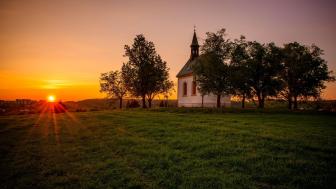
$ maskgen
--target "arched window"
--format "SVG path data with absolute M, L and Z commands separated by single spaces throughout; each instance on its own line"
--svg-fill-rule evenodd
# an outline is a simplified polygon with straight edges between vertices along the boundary
M 183 84 L 183 96 L 187 96 L 187 84 L 185 81 Z
M 193 81 L 192 84 L 192 95 L 196 95 L 196 81 Z

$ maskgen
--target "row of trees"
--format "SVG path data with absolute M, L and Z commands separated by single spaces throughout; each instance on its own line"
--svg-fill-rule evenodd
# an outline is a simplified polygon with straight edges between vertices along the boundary
M 148 103 L 148 107 L 152 107 L 152 101 L 156 95 L 163 94 L 167 99 L 173 87 L 173 82 L 169 80 L 169 70 L 165 61 L 162 60 L 161 56 L 157 54 L 153 42 L 147 41 L 143 35 L 137 35 L 132 46 L 125 45 L 125 57 L 128 57 L 128 62 L 122 65 L 121 71 L 113 71 L 101 74 L 100 81 L 100 91 L 106 93 L 110 97 L 117 97 L 120 102 L 120 108 L 122 108 L 122 101 L 125 96 L 128 95 L 135 97 L 140 97 L 142 100 L 142 107 L 146 109 L 147 105 L 146 100 Z
M 242 101 L 242 107 L 245 108 L 245 99 L 257 99 L 259 108 L 264 108 L 265 104 L 265 100 L 269 97 L 275 97 L 287 99 L 289 109 L 297 109 L 298 105 L 297 103 L 299 98 L 316 98 L 320 96 L 321 92 L 325 87 L 325 81 L 334 81 L 335 77 L 328 71 L 327 62 L 322 58 L 323 52 L 320 48 L 315 45 L 307 46 L 295 42 L 286 44 L 282 47 L 278 47 L 273 43 L 264 44 L 254 41 L 247 41 L 244 36 L 234 40 L 227 39 L 225 29 L 222 29 L 215 33 L 208 32 L 204 44 L 201 49 L 201 56 L 197 59 L 197 63 L 193 67 L 194 74 L 198 85 L 198 89 L 202 95 L 211 93 L 217 95 L 217 107 L 220 107 L 220 100 L 222 95 L 234 95 L 239 97 Z

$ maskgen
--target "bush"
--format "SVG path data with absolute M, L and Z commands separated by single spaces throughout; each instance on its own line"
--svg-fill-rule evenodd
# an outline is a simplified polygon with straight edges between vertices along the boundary
M 138 101 L 136 100 L 129 100 L 128 102 L 127 100 L 126 108 L 136 108 L 140 107 L 140 105 Z
M 78 108 L 77 107 L 76 112 L 87 112 L 87 110 L 83 108 Z

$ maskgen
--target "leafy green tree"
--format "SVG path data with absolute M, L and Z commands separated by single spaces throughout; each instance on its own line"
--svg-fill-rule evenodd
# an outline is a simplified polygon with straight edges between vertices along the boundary
M 221 96 L 224 95 L 229 94 L 230 89 L 229 76 L 229 69 L 228 65 L 223 62 L 217 55 L 208 53 L 209 54 L 203 54 L 197 59 L 197 63 L 193 67 L 194 74 L 196 75 L 196 81 L 202 94 L 213 94 L 217 96 L 217 107 L 219 108 L 221 105 Z
M 229 74 L 229 65 L 225 62 L 229 59 L 231 47 L 231 43 L 230 40 L 225 38 L 226 34 L 225 29 L 221 29 L 215 33 L 208 32 L 206 33 L 207 37 L 201 49 L 202 54 L 197 60 L 195 65 L 193 65 L 193 73 L 196 79 L 197 85 L 198 83 L 198 88 L 202 95 L 207 94 L 213 94 L 217 96 L 217 107 L 221 107 L 221 96 L 224 95 L 229 94 L 230 89 Z
M 272 43 L 265 45 L 254 41 L 249 43 L 248 48 L 248 52 L 250 57 L 248 60 L 247 69 L 248 69 L 247 73 L 249 78 L 248 80 L 248 84 L 252 89 L 252 94 L 257 97 L 258 101 L 258 108 L 264 108 L 265 103 L 265 99 L 269 96 L 276 96 L 282 88 L 283 84 L 282 80 L 280 76 L 281 70 L 283 69 L 282 60 L 283 58 L 281 48 L 277 47 L 274 43 Z
M 293 42 L 284 45 L 284 62 L 285 68 L 283 74 L 283 78 L 286 83 L 286 87 L 284 91 L 284 95 L 288 102 L 288 108 L 291 109 L 293 108 L 297 110 L 298 106 L 297 99 L 300 97 L 319 97 L 321 92 L 325 87 L 325 81 L 332 81 L 335 79 L 332 75 L 332 73 L 328 71 L 327 62 L 322 58 L 323 52 L 320 48 L 314 45 L 308 46 L 302 45 L 297 42 Z
M 251 88 L 249 84 L 249 72 L 248 67 L 249 55 L 247 51 L 248 43 L 245 39 L 245 37 L 241 35 L 240 39 L 235 39 L 233 43 L 233 48 L 231 53 L 230 70 L 230 79 L 232 87 L 232 94 L 240 97 L 242 102 L 242 108 L 245 108 L 245 99 L 247 98 L 251 98 L 252 94 L 251 93 Z
M 161 59 L 160 55 L 158 55 L 155 49 L 154 43 L 150 41 L 147 41 L 143 35 L 137 35 L 132 46 L 125 45 L 125 56 L 129 58 L 128 62 L 123 64 L 122 69 L 122 75 L 125 82 L 127 88 L 130 92 L 134 96 L 142 98 L 142 104 L 143 108 L 146 108 L 146 100 L 147 98 L 149 108 L 151 107 L 153 98 L 158 94 L 163 92 L 167 87 L 167 81 L 169 81 L 169 76 L 168 72 L 169 70 L 166 65 L 166 62 Z
M 206 38 L 204 43 L 201 49 L 201 53 L 204 54 L 212 54 L 216 56 L 221 60 L 223 61 L 223 63 L 230 58 L 230 54 L 232 47 L 232 41 L 231 43 L 230 39 L 226 39 L 226 29 L 222 28 L 224 29 L 221 29 L 215 33 L 209 32 L 206 33 Z
M 122 108 L 122 104 L 123 98 L 126 94 L 127 92 L 125 84 L 120 72 L 118 71 L 109 71 L 111 72 L 103 73 L 101 74 L 100 81 L 100 92 L 106 93 L 108 98 L 113 98 L 115 97 L 119 99 L 120 103 L 119 102 L 119 107 Z

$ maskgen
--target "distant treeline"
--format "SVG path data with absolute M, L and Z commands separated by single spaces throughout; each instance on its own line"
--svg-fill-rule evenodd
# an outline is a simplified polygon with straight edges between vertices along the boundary
M 75 112 L 109 110 L 119 108 L 119 99 L 115 98 L 110 99 L 90 99 L 74 102 L 76 101 L 69 101 L 63 102 L 66 106 L 68 111 Z M 317 100 L 313 101 L 299 101 L 298 105 L 301 110 L 321 111 L 330 112 L 336 112 L 336 100 Z M 287 108 L 286 100 L 276 99 L 268 99 L 265 104 L 265 108 L 270 109 L 282 110 Z M 167 101 L 164 99 L 154 99 L 151 106 L 157 108 L 162 107 L 177 108 L 177 100 L 172 99 Z M 123 99 L 123 108 L 137 108 L 141 106 L 141 99 L 137 99 Z M 250 100 L 246 102 L 245 107 L 247 109 L 256 109 L 258 105 L 257 102 Z M 231 101 L 231 107 L 234 109 L 241 108 L 241 102 L 237 101 Z M 226 106 L 222 108 L 227 108 Z

